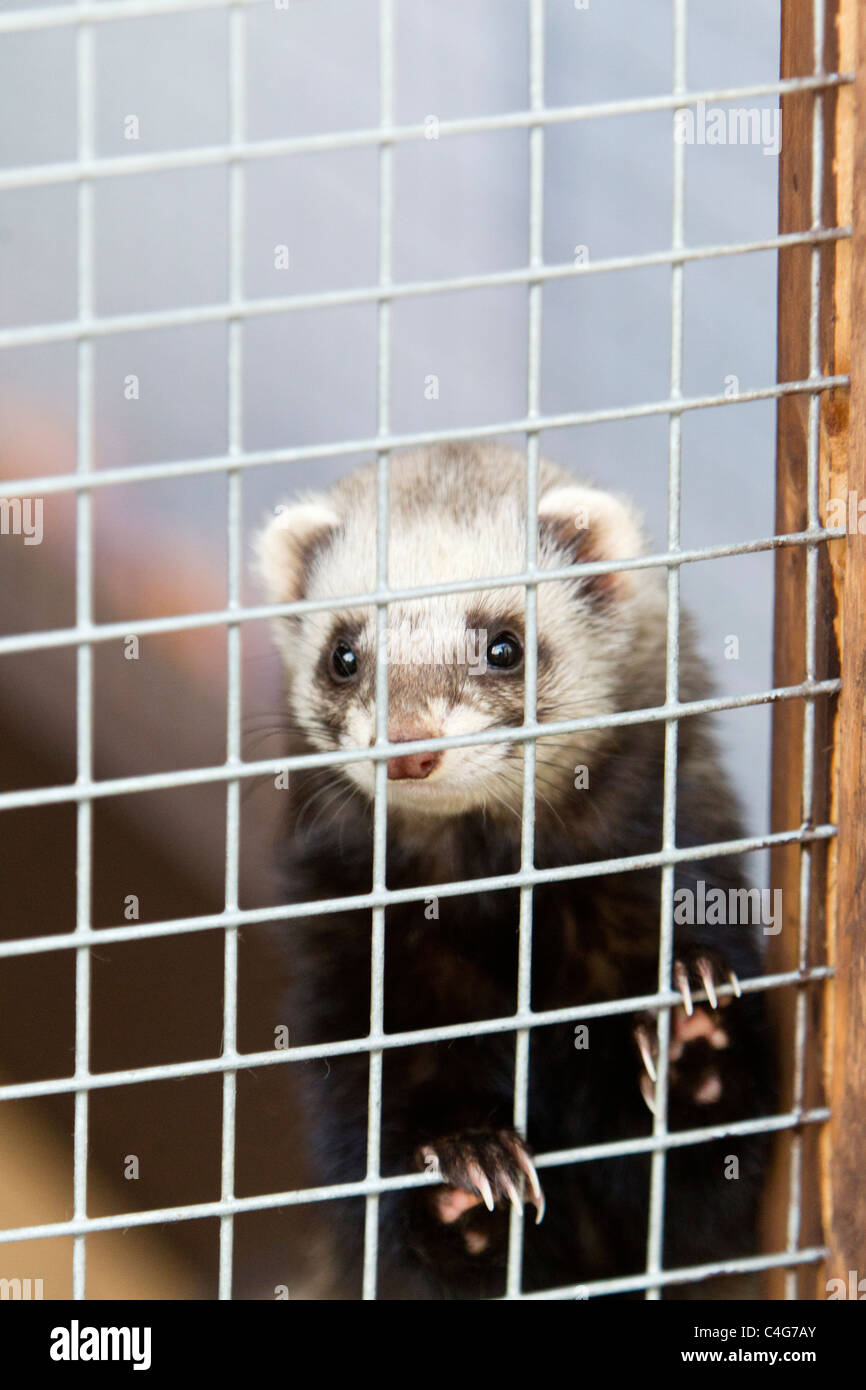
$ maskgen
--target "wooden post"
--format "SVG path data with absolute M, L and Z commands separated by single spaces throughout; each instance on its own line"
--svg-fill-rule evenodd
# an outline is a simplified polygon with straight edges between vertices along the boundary
M 839 1029 L 849 1012 L 854 978 L 842 963 L 837 922 L 849 919 L 856 881 L 857 840 L 862 836 L 864 805 L 854 804 L 853 700 L 861 710 L 854 688 L 837 701 L 823 698 L 816 705 L 813 824 L 834 820 L 841 824 L 839 843 L 815 844 L 811 851 L 808 965 L 835 963 L 840 975 L 832 987 L 805 986 L 808 1001 L 803 1106 L 840 1105 L 845 1081 L 839 1070 Z M 850 585 L 859 577 L 851 559 L 863 538 L 849 536 L 818 548 L 817 678 L 857 679 L 849 668 L 866 635 Z M 851 1111 L 842 1104 L 827 1136 L 808 1126 L 802 1132 L 800 1245 L 833 1244 L 830 1229 L 856 1197 L 852 1183 L 833 1217 L 836 1155 L 827 1147 L 837 1143 Z M 804 231 L 811 226 L 813 95 L 805 92 L 783 98 L 779 203 L 781 232 Z M 812 249 L 808 246 L 788 249 L 779 255 L 778 380 L 805 379 L 809 372 Z M 805 676 L 806 550 L 799 546 L 778 552 L 776 567 L 774 684 L 798 684 Z M 781 533 L 807 529 L 808 395 L 780 399 L 777 420 L 777 530 Z M 845 86 L 824 95 L 822 226 L 851 224 L 855 93 Z M 821 251 L 820 370 L 825 375 L 848 374 L 851 360 L 851 243 L 841 240 L 826 243 Z M 774 709 L 772 829 L 795 829 L 807 819 L 802 802 L 804 703 L 784 702 Z M 836 389 L 821 395 L 818 463 L 821 523 L 828 524 L 828 500 L 846 497 L 856 482 L 849 449 L 849 393 Z M 770 939 L 767 967 L 772 971 L 797 969 L 799 963 L 800 911 L 800 847 L 775 850 L 771 858 L 771 884 L 783 892 L 783 926 L 780 935 Z M 810 0 L 782 0 L 781 77 L 803 76 L 813 73 L 813 6 Z M 764 1224 L 764 1248 L 781 1251 L 787 1244 L 793 1136 L 780 1136 L 768 1190 Z M 827 0 L 824 67 L 827 72 L 853 70 L 857 55 L 857 0 Z M 780 990 L 770 997 L 783 1069 L 780 1109 L 792 1108 L 796 992 Z M 796 1293 L 799 1298 L 825 1297 L 827 1271 L 804 1266 L 796 1274 Z M 784 1297 L 787 1276 L 782 1270 L 767 1272 L 765 1296 Z M 843 947 L 850 961 L 856 946 L 847 939 Z M 860 1038 L 860 1067 L 866 1065 Z
M 850 1270 L 866 1281 L 866 991 L 866 728 L 866 509 L 856 528 L 848 531 L 840 577 L 842 610 L 842 691 L 837 745 L 839 780 L 836 890 L 829 951 L 836 972 L 830 993 L 830 1027 L 826 1051 L 827 1090 L 832 1116 L 822 1142 L 822 1191 L 825 1237 L 829 1250 L 821 1296 L 826 1296 L 826 1280 L 842 1278 L 848 1286 Z M 856 71 L 856 89 L 846 92 L 847 126 L 851 133 L 838 167 L 849 191 L 848 215 L 854 231 L 851 255 L 843 265 L 838 299 L 848 307 L 850 317 L 846 325 L 851 379 L 850 410 L 847 418 L 846 495 L 862 507 L 866 497 L 866 7 L 851 3 L 842 39 L 851 69 Z

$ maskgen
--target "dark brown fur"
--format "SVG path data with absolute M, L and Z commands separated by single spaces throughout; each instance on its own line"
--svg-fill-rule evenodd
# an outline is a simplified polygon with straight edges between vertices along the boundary
M 384 1029 L 388 1033 L 507 1017 L 517 1005 L 519 893 L 511 889 L 439 896 L 437 918 L 422 899 L 386 910 Z M 542 1011 L 652 994 L 657 986 L 661 871 L 656 868 L 544 883 L 533 892 L 532 1009 Z M 480 1152 L 506 1163 L 513 1114 L 514 1036 L 507 1031 L 384 1050 L 381 1172 L 388 1176 L 418 1171 L 425 1144 L 453 1153 Z M 587 753 L 591 791 L 568 795 L 563 773 L 572 746 L 539 742 L 539 759 L 551 758 L 552 784 L 539 783 L 535 862 L 542 869 L 658 852 L 662 839 L 664 722 L 658 721 L 616 728 Z M 652 1122 L 642 1099 L 633 1014 L 591 1019 L 588 1049 L 576 1049 L 573 1023 L 539 1025 L 531 1034 L 528 1147 L 537 1154 L 648 1135 Z M 527 1223 L 523 1278 L 528 1289 L 551 1288 L 644 1269 L 650 1161 L 647 1154 L 542 1168 L 548 1211 L 542 1226 Z M 508 1213 L 479 1206 L 449 1225 L 438 1218 L 435 1187 L 385 1195 L 381 1200 L 380 1297 L 402 1299 L 492 1297 L 503 1292 Z M 689 1264 L 752 1252 L 764 1141 L 753 1137 L 673 1149 L 668 1157 L 665 1264 Z M 286 925 L 282 953 L 293 1045 L 364 1038 L 370 1029 L 370 913 L 359 911 L 296 919 Z M 372 815 L 369 801 L 335 769 L 294 774 L 283 848 L 287 899 L 298 902 L 369 892 L 372 882 Z M 388 808 L 387 887 L 412 889 L 517 872 L 521 862 L 519 817 L 487 809 L 436 819 Z M 745 1119 L 767 1112 L 773 1092 L 764 1011 L 760 997 L 750 994 L 723 1011 L 730 1044 L 714 1059 L 723 1080 L 722 1098 L 710 1106 L 698 1104 L 695 1078 L 708 1061 L 697 1042 L 671 1082 L 669 1123 L 672 1130 Z M 368 1055 L 364 1052 L 290 1068 L 301 1073 L 317 1182 L 358 1182 L 366 1173 Z M 677 845 L 685 847 L 737 839 L 743 831 L 705 717 L 686 717 L 679 726 Z M 653 708 L 665 702 L 664 617 L 636 637 L 616 681 L 617 709 Z M 700 955 L 747 978 L 760 969 L 756 939 L 747 926 L 694 927 L 675 930 L 675 955 L 691 968 Z M 335 1268 L 331 1297 L 359 1297 L 364 1203 L 356 1199 L 326 1204 Z M 413 685 L 459 692 L 455 670 L 406 666 L 389 672 L 391 715 L 413 710 Z M 677 864 L 676 887 L 743 885 L 736 856 Z M 485 676 L 495 724 L 510 728 L 523 722 L 522 677 Z M 600 643 L 617 612 L 613 585 L 570 586 Z M 542 628 L 539 649 L 539 719 L 559 717 L 553 650 Z M 686 625 L 682 634 L 681 699 L 706 695 L 707 679 Z M 291 713 L 333 734 L 339 726 L 340 690 L 327 690 L 323 664 L 321 708 Z M 563 534 L 559 563 L 604 556 Z M 444 508 L 441 481 L 432 476 L 417 505 Z M 319 815 L 320 791 L 342 785 L 346 795 Z M 467 607 L 467 625 L 486 627 L 484 604 Z M 292 737 L 290 752 L 308 751 L 313 746 L 301 731 Z M 522 751 L 516 743 L 507 755 L 519 783 Z M 727 1156 L 739 1158 L 740 1178 L 726 1177 Z M 371 666 L 356 698 L 371 699 Z M 435 467 L 448 469 L 441 450 Z

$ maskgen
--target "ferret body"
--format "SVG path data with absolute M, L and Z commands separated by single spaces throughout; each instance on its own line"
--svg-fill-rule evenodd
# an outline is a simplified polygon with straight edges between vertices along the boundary
M 652 1127 L 655 1014 L 639 1011 L 531 1029 L 527 1130 L 513 1129 L 515 1036 L 507 1030 L 383 1051 L 381 1173 L 388 1177 L 432 1168 L 445 1182 L 380 1197 L 380 1299 L 488 1298 L 503 1294 L 510 1205 L 527 1200 L 523 1288 L 537 1290 L 641 1273 L 645 1269 L 650 1154 L 535 1167 L 531 1156 L 648 1136 Z M 524 744 L 516 740 L 390 758 L 388 769 L 387 888 L 432 887 L 426 898 L 386 908 L 384 1026 L 386 1034 L 509 1017 L 517 1006 L 519 890 L 435 896 L 435 884 L 515 873 L 520 869 Z M 506 586 L 390 603 L 388 619 L 389 742 L 520 727 L 524 720 L 525 589 Z M 498 444 L 420 450 L 390 459 L 389 586 L 395 589 L 523 572 L 525 563 L 526 460 Z M 665 572 L 651 567 L 538 584 L 537 718 L 542 725 L 665 703 Z M 759 952 L 748 926 L 675 926 L 674 959 L 685 1007 L 672 1010 L 668 1126 L 673 1131 L 750 1119 L 768 1111 L 773 1089 L 764 1013 L 759 995 L 692 1004 L 691 994 L 759 973 Z M 658 852 L 662 843 L 664 722 L 545 736 L 537 740 L 535 866 L 551 868 Z M 658 988 L 660 868 L 541 883 L 533 892 L 532 1010 L 544 1011 L 650 995 Z M 294 753 L 369 747 L 375 738 L 376 610 L 336 605 L 277 621 Z M 375 590 L 376 471 L 369 465 L 322 494 L 283 508 L 259 540 L 260 569 L 273 601 L 333 598 Z M 367 893 L 372 888 L 374 764 L 366 760 L 292 775 L 283 851 L 286 893 L 291 902 Z M 753 1249 L 764 1140 L 742 1136 L 668 1152 L 663 1261 L 668 1268 L 749 1254 Z M 296 1045 L 365 1038 L 370 1028 L 371 913 L 365 910 L 291 920 L 284 930 L 291 1038 Z M 538 568 L 629 558 L 647 550 L 639 522 L 628 504 L 542 462 L 538 490 Z M 354 1182 L 366 1175 L 369 1062 L 367 1052 L 300 1064 L 316 1183 Z M 705 718 L 683 718 L 678 735 L 677 846 L 733 841 L 743 833 Z M 356 1198 L 326 1203 L 335 1272 L 330 1297 L 360 1297 L 365 1203 Z M 677 863 L 675 888 L 742 888 L 735 855 Z M 704 697 L 707 680 L 685 627 L 681 635 L 680 699 Z

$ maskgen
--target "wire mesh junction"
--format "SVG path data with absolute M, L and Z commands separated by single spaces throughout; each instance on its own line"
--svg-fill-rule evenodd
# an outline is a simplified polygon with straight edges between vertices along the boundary
M 425 137 L 424 124 L 395 125 L 395 0 L 379 0 L 380 122 L 373 128 L 251 142 L 244 131 L 245 10 L 263 0 L 79 0 L 78 4 L 10 11 L 0 15 L 0 34 L 77 25 L 78 145 L 74 161 L 0 171 L 0 190 L 75 183 L 78 189 L 78 311 L 75 320 L 0 330 L 0 349 L 76 341 L 78 356 L 77 469 L 71 474 L 5 481 L 0 497 L 73 491 L 77 494 L 76 626 L 0 638 L 0 655 L 69 645 L 77 650 L 77 776 L 75 784 L 2 793 L 0 810 L 73 802 L 77 809 L 77 906 L 75 931 L 0 944 L 2 958 L 69 949 L 76 951 L 75 1068 L 71 1077 L 0 1087 L 0 1100 L 75 1094 L 73 1217 L 67 1221 L 0 1231 L 0 1242 L 73 1236 L 73 1294 L 86 1295 L 86 1235 L 97 1231 L 207 1218 L 220 1220 L 219 1298 L 232 1295 L 233 1217 L 241 1213 L 361 1195 L 366 1199 L 364 1298 L 376 1298 L 379 1194 L 440 1181 L 426 1172 L 383 1179 L 379 1168 L 382 1061 L 385 1050 L 456 1038 L 515 1033 L 514 1123 L 523 1129 L 527 1117 L 529 1040 L 532 1028 L 653 1008 L 659 1011 L 655 1120 L 650 1137 L 538 1155 L 539 1168 L 645 1153 L 652 1157 L 647 1265 L 642 1274 L 525 1295 L 521 1287 L 523 1211 L 512 1210 L 506 1297 L 559 1299 L 640 1290 L 657 1299 L 663 1288 L 727 1273 L 788 1269 L 788 1295 L 796 1296 L 795 1267 L 822 1259 L 823 1248 L 800 1246 L 801 1128 L 828 1119 L 826 1108 L 804 1109 L 807 988 L 832 974 L 828 967 L 807 968 L 812 847 L 836 834 L 834 825 L 813 825 L 815 699 L 838 693 L 839 682 L 816 679 L 817 546 L 842 532 L 821 527 L 818 506 L 818 429 L 821 391 L 848 386 L 847 376 L 822 376 L 819 347 L 821 246 L 851 235 L 851 228 L 822 226 L 823 94 L 853 80 L 850 74 L 824 72 L 824 2 L 814 0 L 813 73 L 780 82 L 689 92 L 686 79 L 686 0 L 674 0 L 673 90 L 654 97 L 559 107 L 544 104 L 544 0 L 529 0 L 529 104 L 527 110 L 439 122 L 440 137 L 526 128 L 530 147 L 529 264 L 510 271 L 396 284 L 392 282 L 393 148 Z M 384 637 L 391 600 L 515 585 L 526 588 L 525 718 L 522 728 L 388 745 L 388 663 L 377 663 L 375 747 L 247 763 L 241 759 L 240 624 L 345 603 L 376 605 L 379 635 Z M 685 149 L 675 141 L 671 248 L 580 265 L 543 263 L 544 136 L 550 125 L 757 97 L 813 93 L 811 228 L 749 242 L 687 247 L 684 243 Z M 666 1126 L 670 1010 L 681 998 L 671 987 L 674 870 L 679 862 L 784 844 L 801 846 L 799 969 L 741 982 L 744 992 L 797 988 L 793 1105 L 790 1112 L 740 1123 L 671 1133 Z M 387 562 L 389 454 L 394 448 L 521 432 L 528 438 L 526 566 L 517 574 L 404 589 L 388 588 Z M 379 271 L 377 284 L 356 289 L 250 300 L 243 293 L 244 166 L 253 159 L 365 145 L 379 148 Z M 242 473 L 257 466 L 346 456 L 371 451 L 378 459 L 377 569 L 375 590 L 335 601 L 241 606 Z M 136 631 L 141 635 L 227 626 L 226 762 L 209 768 L 94 781 L 92 741 L 93 645 Z M 228 590 L 224 610 L 98 625 L 93 621 L 91 512 L 94 488 L 214 471 L 227 474 Z M 103 317 L 94 308 L 94 183 L 101 179 L 219 164 L 229 167 L 229 286 L 225 303 Z M 386 760 L 393 754 L 506 740 L 525 743 L 521 865 L 516 873 L 394 892 L 386 887 Z M 396 299 L 520 283 L 528 287 L 526 414 L 449 432 L 394 433 L 390 423 L 391 305 Z M 536 721 L 537 586 L 581 575 L 654 566 L 667 569 L 666 702 L 655 709 L 545 724 Z M 241 438 L 243 326 L 247 319 L 286 311 L 376 302 L 378 318 L 378 417 L 375 437 L 249 452 Z M 540 431 L 658 415 L 669 419 L 668 530 L 665 549 L 647 557 L 538 571 L 535 532 Z M 95 27 L 130 18 L 225 8 L 229 17 L 228 143 L 124 158 L 98 158 L 95 149 Z M 370 893 L 253 911 L 238 908 L 240 784 L 247 776 L 372 759 L 376 765 L 373 884 Z M 94 340 L 115 334 L 219 321 L 229 323 L 226 454 L 93 470 Z M 95 931 L 90 924 L 93 799 L 205 782 L 226 782 L 225 908 L 220 913 Z M 689 551 L 680 546 L 681 418 L 689 411 L 792 395 L 809 395 L 806 531 Z M 806 548 L 806 662 L 803 682 L 737 697 L 684 702 L 679 699 L 680 572 L 683 564 L 786 547 Z M 237 1053 L 237 931 L 241 926 L 367 907 L 373 917 L 370 1031 L 364 1038 L 257 1054 Z M 391 1035 L 384 1032 L 384 915 L 388 904 L 516 887 L 520 896 L 517 1009 L 508 1017 Z M 671 351 L 668 398 L 617 408 L 544 415 L 540 403 L 543 286 L 554 279 L 671 265 Z M 534 868 L 534 758 L 538 736 L 652 721 L 665 724 L 665 772 L 662 846 L 655 854 L 542 870 Z M 221 1200 L 97 1218 L 87 1217 L 88 1101 L 94 1089 L 219 1072 L 223 1076 Z M 683 396 L 683 275 L 687 263 L 802 245 L 812 247 L 809 376 L 727 396 Z M 90 946 L 215 929 L 225 930 L 223 1052 L 218 1058 L 102 1073 L 90 1071 Z M 367 1168 L 364 1181 L 240 1198 L 233 1193 L 237 1070 L 364 1052 L 370 1057 Z M 791 699 L 804 699 L 803 818 L 800 828 L 713 845 L 676 847 L 677 723 L 694 715 Z M 652 995 L 541 1012 L 530 1009 L 533 887 L 537 884 L 651 867 L 662 872 L 658 990 Z M 793 1130 L 786 1249 L 758 1256 L 674 1270 L 661 1268 L 667 1151 L 729 1136 Z

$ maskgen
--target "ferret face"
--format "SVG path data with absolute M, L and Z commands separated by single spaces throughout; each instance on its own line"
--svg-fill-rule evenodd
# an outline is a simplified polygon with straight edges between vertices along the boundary
M 272 600 L 335 599 L 334 609 L 277 620 L 276 634 L 285 662 L 290 716 L 316 751 L 368 749 L 375 741 L 377 651 L 388 666 L 388 738 L 391 743 L 517 728 L 524 723 L 527 626 L 525 590 L 516 585 L 389 602 L 383 642 L 379 643 L 376 607 L 345 605 L 341 597 L 375 590 L 375 471 L 367 467 L 345 479 L 330 492 L 281 509 L 259 541 L 260 569 Z M 513 451 L 489 447 L 399 455 L 390 464 L 389 588 L 399 589 L 523 572 L 525 562 L 525 460 Z M 537 588 L 537 717 L 543 723 L 601 714 L 616 709 L 622 669 L 640 617 L 641 587 L 632 571 L 592 579 L 543 582 Z M 390 757 L 387 778 L 389 808 L 435 819 L 478 809 L 507 817 L 521 813 L 524 743 L 507 741 Z M 625 558 L 643 549 L 641 533 L 628 507 L 607 494 L 572 483 L 567 476 L 545 464 L 540 475 L 537 562 L 541 571 L 585 560 Z M 536 789 L 539 806 L 574 796 L 575 776 L 606 740 L 603 731 L 538 739 Z M 373 798 L 375 763 L 358 759 L 334 769 L 334 774 Z

